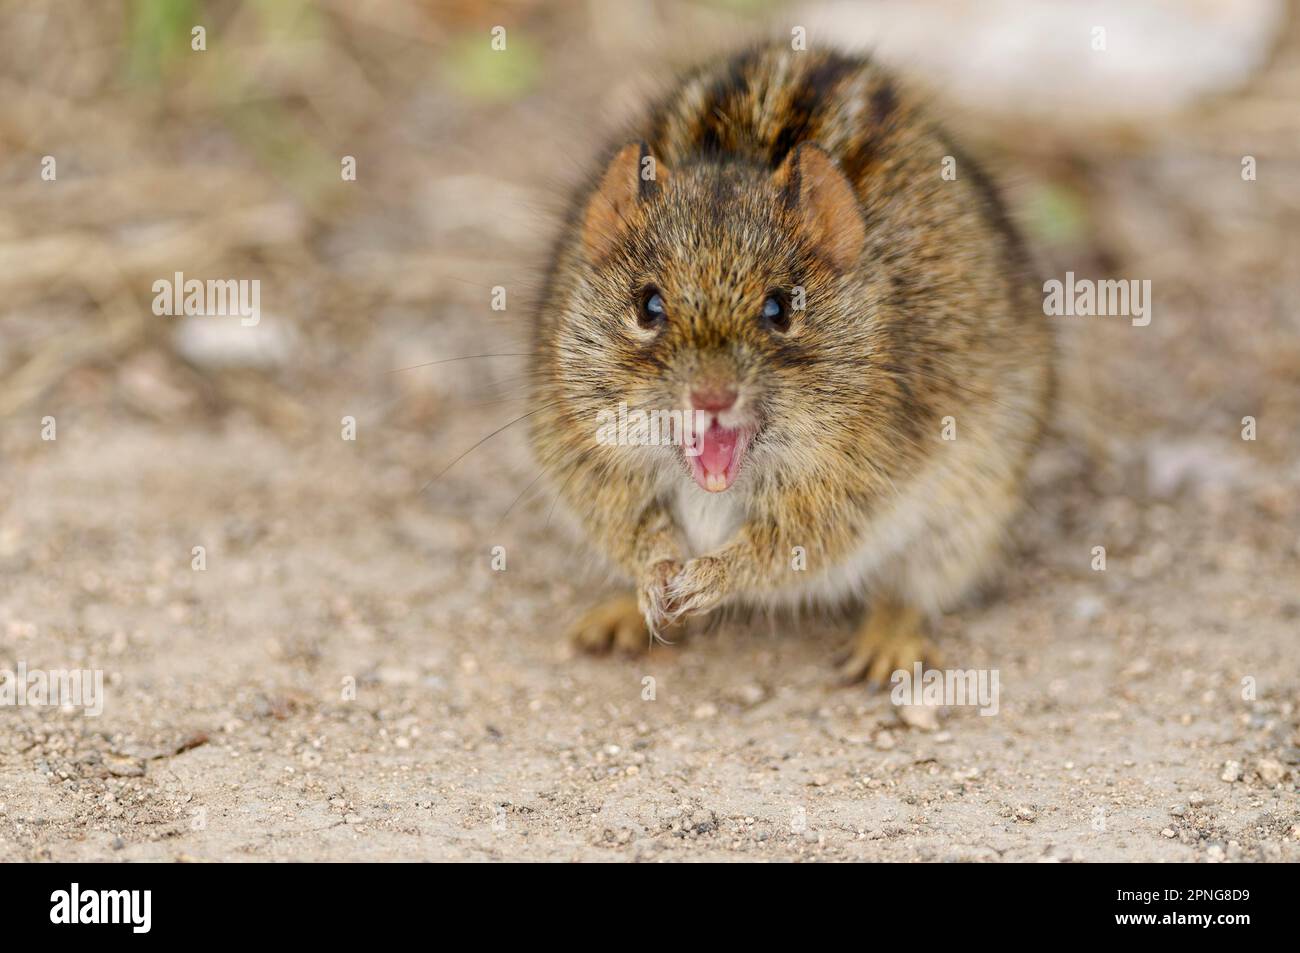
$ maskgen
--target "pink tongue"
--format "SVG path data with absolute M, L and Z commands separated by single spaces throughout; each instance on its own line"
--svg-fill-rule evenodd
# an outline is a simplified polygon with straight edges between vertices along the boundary
M 699 436 L 702 442 L 699 460 L 704 471 L 709 474 L 724 475 L 732 462 L 738 439 L 738 432 L 733 429 L 725 429 L 715 424 Z

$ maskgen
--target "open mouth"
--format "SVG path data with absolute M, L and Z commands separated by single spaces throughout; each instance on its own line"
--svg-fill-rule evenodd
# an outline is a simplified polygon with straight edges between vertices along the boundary
M 715 416 L 707 429 L 695 432 L 685 457 L 697 484 L 708 492 L 722 492 L 729 488 L 738 476 L 747 446 L 754 433 L 752 429 L 722 427 Z

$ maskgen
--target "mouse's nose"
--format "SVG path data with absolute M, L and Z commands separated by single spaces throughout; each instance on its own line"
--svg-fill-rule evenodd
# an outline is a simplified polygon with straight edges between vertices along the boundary
M 691 390 L 690 396 L 693 409 L 714 413 L 718 413 L 728 410 L 736 403 L 738 392 L 734 387 L 696 387 Z

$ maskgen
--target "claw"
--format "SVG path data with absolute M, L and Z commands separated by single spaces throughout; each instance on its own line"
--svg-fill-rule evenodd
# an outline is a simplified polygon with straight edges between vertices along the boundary
M 714 557 L 703 556 L 691 560 L 674 576 L 669 580 L 666 587 L 667 607 L 667 616 L 671 622 L 677 622 L 689 616 L 702 614 L 716 607 L 722 600 L 725 594 L 725 570 L 722 561 Z
M 647 627 L 637 603 L 636 597 L 629 593 L 610 598 L 590 609 L 570 628 L 569 636 L 576 646 L 584 651 L 596 654 L 602 654 L 614 649 L 627 653 L 644 652 L 647 646 Z
M 837 669 L 840 678 L 845 684 L 863 681 L 878 687 L 887 685 L 893 672 L 899 669 L 911 670 L 916 661 L 938 664 L 937 653 L 923 633 L 923 623 L 920 613 L 895 601 L 883 599 L 876 604 Z

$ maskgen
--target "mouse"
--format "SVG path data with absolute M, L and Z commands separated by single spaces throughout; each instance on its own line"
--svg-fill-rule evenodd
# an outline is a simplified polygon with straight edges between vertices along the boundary
M 734 606 L 763 611 L 865 609 L 838 670 L 843 679 L 883 684 L 897 669 L 938 662 L 932 623 L 956 609 L 1005 565 L 1009 527 L 1025 502 L 1027 468 L 1041 442 L 1054 394 L 1054 344 L 1029 253 L 994 183 L 894 74 L 864 55 L 761 44 L 688 72 L 611 141 L 575 194 L 555 245 L 532 326 L 530 445 L 542 476 L 592 552 L 617 573 L 623 589 L 580 612 L 568 634 L 582 649 L 640 651 L 689 621 Z M 618 415 L 668 420 L 665 427 L 609 427 Z

